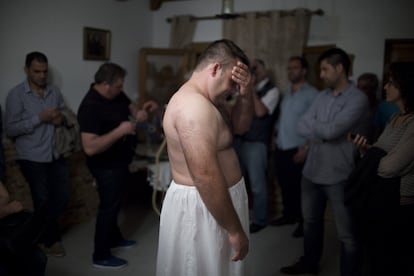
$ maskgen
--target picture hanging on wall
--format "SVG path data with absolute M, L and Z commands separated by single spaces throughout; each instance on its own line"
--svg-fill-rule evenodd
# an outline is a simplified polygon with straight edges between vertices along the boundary
M 150 99 L 156 101 L 161 106 L 167 104 L 170 98 L 185 81 L 185 74 L 189 71 L 188 66 L 189 68 L 189 51 L 184 49 L 160 48 L 140 48 L 139 67 L 139 97 L 140 101 L 144 102 Z
M 84 60 L 110 60 L 110 45 L 111 33 L 109 30 L 97 29 L 96 28 L 84 27 L 83 34 L 83 56 Z

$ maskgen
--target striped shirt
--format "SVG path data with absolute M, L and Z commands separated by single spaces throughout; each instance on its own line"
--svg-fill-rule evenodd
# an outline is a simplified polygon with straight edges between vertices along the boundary
M 382 158 L 379 164 L 378 171 L 378 175 L 386 178 L 397 177 L 401 177 L 400 194 L 400 205 L 414 204 L 414 115 L 411 115 L 399 125 L 395 125 L 395 122 L 399 114 L 395 114 L 378 139 L 378 141 L 373 145 L 382 149 L 387 152 L 387 155 Z

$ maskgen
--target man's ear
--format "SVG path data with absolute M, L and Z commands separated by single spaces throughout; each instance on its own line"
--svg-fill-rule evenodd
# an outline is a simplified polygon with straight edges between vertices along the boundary
M 217 75 L 219 69 L 221 68 L 221 64 L 217 62 L 216 62 L 212 64 L 212 66 L 211 70 L 212 76 L 216 76 L 216 73 Z
M 111 86 L 107 81 L 103 81 L 101 84 L 102 89 L 105 89 L 103 90 L 108 91 L 109 90 Z
M 342 64 L 341 63 L 337 63 L 339 64 L 335 65 L 335 70 L 336 68 L 337 72 L 340 72 L 343 73 L 341 72 L 345 73 L 344 70 L 344 68 Z

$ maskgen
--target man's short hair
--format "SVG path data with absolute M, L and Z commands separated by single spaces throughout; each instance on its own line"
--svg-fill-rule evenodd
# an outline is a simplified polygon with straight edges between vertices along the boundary
M 309 67 L 308 64 L 307 60 L 303 57 L 301 56 L 293 56 L 289 58 L 289 62 L 292 61 L 296 61 L 296 60 L 300 62 L 302 68 L 306 69 L 307 71 Z
M 47 59 L 46 55 L 40 52 L 34 51 L 35 52 L 31 52 L 26 55 L 25 63 L 25 67 L 29 68 L 34 60 L 35 60 L 41 63 L 48 63 L 48 59 Z
M 351 64 L 350 59 L 347 53 L 343 50 L 339 48 L 332 48 L 327 50 L 320 55 L 318 59 L 318 63 L 320 64 L 323 60 L 326 60 L 328 64 L 335 66 L 341 63 L 343 67 L 345 72 L 346 76 L 348 76 Z
M 232 60 L 230 59 L 239 59 L 243 63 L 249 66 L 249 60 L 245 54 L 233 41 L 227 39 L 218 40 L 213 42 L 203 51 L 198 60 L 195 70 L 203 69 L 208 63 L 215 61 L 221 62 L 224 66 Z
M 127 73 L 126 70 L 117 64 L 108 62 L 101 65 L 96 73 L 94 79 L 97 84 L 101 83 L 106 82 L 111 85 L 115 83 L 115 81 L 121 78 L 124 79 Z

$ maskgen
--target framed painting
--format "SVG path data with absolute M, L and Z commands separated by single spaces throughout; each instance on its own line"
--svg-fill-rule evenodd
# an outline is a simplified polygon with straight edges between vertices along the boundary
M 201 54 L 207 47 L 211 42 L 193 42 L 195 43 L 191 43 L 190 48 L 191 53 L 190 54 L 190 58 L 189 62 L 190 66 L 190 69 L 193 69 L 197 63 L 198 59 Z
M 189 57 L 189 51 L 184 49 L 158 48 L 141 48 L 139 56 L 139 98 L 141 103 L 151 99 L 157 102 L 161 106 L 167 104 L 171 96 L 175 93 L 188 77 L 187 74 L 190 74 Z
M 83 56 L 84 60 L 110 60 L 110 49 L 111 31 L 107 30 L 85 27 L 83 31 Z

